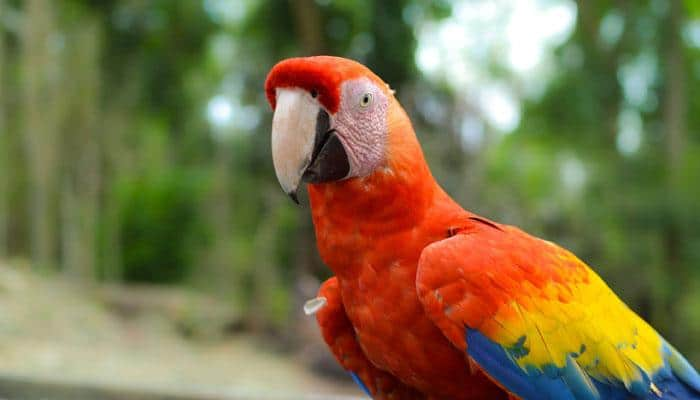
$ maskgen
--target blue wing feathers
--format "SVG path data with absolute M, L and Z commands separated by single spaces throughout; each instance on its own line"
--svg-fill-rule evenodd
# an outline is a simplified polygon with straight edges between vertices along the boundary
M 484 336 L 479 331 L 467 328 L 466 338 L 468 355 L 473 359 L 494 379 L 503 385 L 510 391 L 523 399 L 550 399 L 575 400 L 575 398 L 562 379 L 549 377 L 541 370 L 534 368 L 525 371 L 519 367 L 502 347 Z
M 700 376 L 684 357 L 669 345 L 665 344 L 663 350 L 667 360 L 666 365 L 654 373 L 651 379 L 644 373 L 639 374 L 644 378 L 638 382 L 633 382 L 628 389 L 620 383 L 612 382 L 602 382 L 592 378 L 577 364 L 573 355 L 568 356 L 565 368 L 558 368 L 554 365 L 522 368 L 517 364 L 511 351 L 492 341 L 477 330 L 466 328 L 467 353 L 490 376 L 523 400 L 645 400 L 700 400 Z
M 601 398 L 596 387 L 590 378 L 580 367 L 570 354 L 567 358 L 567 363 L 562 372 L 562 377 L 564 381 L 568 386 L 577 400 L 596 400 Z

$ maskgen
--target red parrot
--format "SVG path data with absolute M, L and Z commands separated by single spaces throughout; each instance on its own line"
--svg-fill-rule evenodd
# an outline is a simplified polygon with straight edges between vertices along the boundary
M 374 399 L 700 399 L 700 376 L 688 362 L 650 326 L 626 306 L 592 269 L 570 252 L 550 242 L 531 236 L 515 227 L 493 222 L 463 209 L 434 181 L 410 122 L 389 86 L 362 64 L 338 57 L 319 56 L 284 60 L 272 67 L 265 84 L 266 95 L 274 111 L 271 143 L 274 168 L 282 188 L 294 199 L 300 182 L 307 183 L 318 249 L 322 258 L 335 274 L 319 290 L 322 307 L 316 315 L 324 338 L 337 360 Z

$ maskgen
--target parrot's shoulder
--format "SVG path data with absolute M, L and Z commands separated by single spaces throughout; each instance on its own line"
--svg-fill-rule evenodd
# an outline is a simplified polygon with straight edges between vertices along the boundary
M 418 294 L 424 306 L 435 322 L 445 331 L 455 330 L 447 337 L 458 347 L 465 349 L 465 339 L 462 327 L 453 321 L 460 321 L 469 326 L 480 326 L 491 318 L 503 305 L 510 302 L 525 289 L 533 293 L 542 289 L 548 282 L 555 281 L 563 284 L 574 285 L 588 281 L 591 270 L 570 252 L 555 244 L 530 235 L 514 226 L 499 224 L 482 217 L 472 215 L 450 230 L 446 239 L 430 244 L 422 251 L 418 265 L 416 283 Z

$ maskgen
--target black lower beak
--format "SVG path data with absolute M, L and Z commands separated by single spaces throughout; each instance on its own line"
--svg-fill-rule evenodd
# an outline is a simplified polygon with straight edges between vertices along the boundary
M 316 158 L 312 160 L 311 164 L 307 168 L 302 176 L 302 180 L 308 183 L 322 183 L 340 180 L 348 176 L 350 168 L 348 158 L 344 148 L 338 137 L 333 132 L 329 132 L 328 137 L 324 142 L 321 147 Z
M 335 130 L 330 129 L 330 123 L 328 114 L 324 109 L 320 110 L 317 118 L 316 133 L 311 161 L 301 177 L 303 181 L 309 183 L 323 183 L 341 180 L 349 175 L 350 167 L 348 156 L 342 143 L 336 134 Z

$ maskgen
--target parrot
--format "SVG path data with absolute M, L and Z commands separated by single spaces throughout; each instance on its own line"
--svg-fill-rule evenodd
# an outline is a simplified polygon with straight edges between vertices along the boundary
M 388 84 L 360 62 L 333 56 L 315 56 L 284 59 L 272 67 L 263 86 L 272 111 L 271 150 L 275 173 L 281 187 L 296 203 L 300 184 L 306 186 L 319 256 L 334 274 L 322 284 L 311 310 L 315 314 L 323 339 L 339 363 L 369 396 L 375 399 L 555 399 L 559 400 L 700 399 L 700 376 L 687 359 L 629 307 L 612 290 L 595 271 L 569 251 L 552 242 L 537 238 L 514 226 L 498 223 L 464 209 L 443 190 L 431 173 L 409 118 Z

